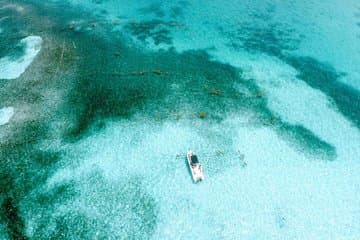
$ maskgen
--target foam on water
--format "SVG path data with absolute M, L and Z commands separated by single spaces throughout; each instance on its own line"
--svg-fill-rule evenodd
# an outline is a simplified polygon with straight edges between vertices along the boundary
M 3 125 L 7 124 L 10 120 L 14 114 L 14 108 L 12 107 L 5 107 L 0 109 L 0 126 Z
M 0 59 L 0 79 L 15 79 L 21 76 L 21 75 L 27 68 L 32 62 L 41 49 L 42 38 L 38 36 L 28 36 L 20 41 L 20 43 L 25 45 L 24 53 L 21 57 L 14 59 L 10 56 L 6 56 Z

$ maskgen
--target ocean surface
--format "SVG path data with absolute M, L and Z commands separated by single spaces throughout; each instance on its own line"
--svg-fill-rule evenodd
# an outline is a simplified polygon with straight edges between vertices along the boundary
M 258 240 L 284 239 L 299 240 L 359 240 L 360 235 L 360 2 L 356 0 L 295 0 L 291 1 L 267 0 L 182 0 L 176 1 L 126 0 L 0 0 L 0 240 L 17 239 L 225 239 Z M 205 180 L 194 185 L 185 158 L 188 148 L 196 151 L 205 173 Z

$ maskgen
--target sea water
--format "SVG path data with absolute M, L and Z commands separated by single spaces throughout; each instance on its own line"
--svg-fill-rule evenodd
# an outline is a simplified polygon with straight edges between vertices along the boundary
M 3 126 L 0 124 L 1 189 L 0 236 L 4 239 L 28 238 L 33 239 L 328 239 L 360 239 L 360 162 L 360 93 L 359 76 L 360 52 L 359 37 L 360 5 L 355 1 L 332 0 L 322 3 L 310 0 L 284 3 L 279 1 L 122 1 L 118 0 L 96 1 L 89 0 L 55 1 L 0 1 L 4 7 L 0 8 L 1 50 L 0 95 Z M 197 184 L 192 183 L 186 163 L 185 154 L 188 149 L 196 150 L 204 170 L 205 180 Z M 15 106 L 21 110 L 17 121 L 11 121 L 14 110 L 4 106 Z

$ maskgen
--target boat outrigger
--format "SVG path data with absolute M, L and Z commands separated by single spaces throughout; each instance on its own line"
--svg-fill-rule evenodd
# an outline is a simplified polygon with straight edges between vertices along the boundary
M 196 154 L 193 151 L 189 150 L 188 150 L 187 154 L 187 158 L 189 166 L 192 176 L 194 182 L 196 183 L 196 182 L 204 180 L 204 176 L 203 172 L 202 167 L 198 159 Z

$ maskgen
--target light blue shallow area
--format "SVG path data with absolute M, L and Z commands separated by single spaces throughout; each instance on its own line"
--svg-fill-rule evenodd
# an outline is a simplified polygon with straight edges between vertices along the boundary
M 359 99 L 360 80 L 360 4 L 354 0 L 345 1 L 333 0 L 321 2 L 313 0 L 299 1 L 166 1 L 72 0 L 65 4 L 78 6 L 94 14 L 94 19 L 82 19 L 87 21 L 116 23 L 110 34 L 121 34 L 136 48 L 148 55 L 163 51 L 173 51 L 179 54 L 194 50 L 205 50 L 211 59 L 238 69 L 243 79 L 254 81 L 266 98 L 265 105 L 281 122 L 306 129 L 334 149 L 331 156 L 309 153 L 281 133 L 286 130 L 264 125 L 258 126 L 252 122 L 257 116 L 256 112 L 232 106 L 226 113 L 221 121 L 207 121 L 191 115 L 197 104 L 190 101 L 183 104 L 181 110 L 192 117 L 156 121 L 140 111 L 130 118 L 108 119 L 100 130 L 91 128 L 91 134 L 77 141 L 65 144 L 66 153 L 60 168 L 53 172 L 47 181 L 33 192 L 57 192 L 59 186 L 69 184 L 75 194 L 70 196 L 54 193 L 60 201 L 48 205 L 34 204 L 31 196 L 21 202 L 26 234 L 33 238 L 50 236 L 54 231 L 59 231 L 58 218 L 68 224 L 67 230 L 88 239 L 302 239 L 326 240 L 333 239 L 360 240 L 360 139 L 358 102 L 341 101 L 342 94 L 353 94 L 351 99 Z M 188 148 L 196 151 L 203 166 L 206 179 L 198 184 L 192 183 L 184 158 Z M 171 84 L 171 88 L 177 98 L 181 83 Z M 232 86 L 241 94 L 250 94 L 234 82 Z M 314 74 L 311 70 L 312 65 L 321 74 Z M 244 154 L 244 161 L 239 157 L 239 153 Z M 0 224 L 0 234 L 5 231 Z M 170 96 L 167 102 L 175 101 Z

